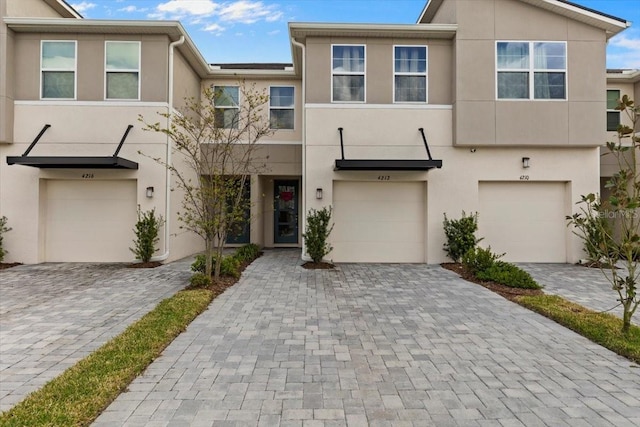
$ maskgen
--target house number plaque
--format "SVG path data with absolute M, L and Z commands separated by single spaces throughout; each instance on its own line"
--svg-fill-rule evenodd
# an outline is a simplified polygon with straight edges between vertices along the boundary
M 377 178 L 377 180 L 384 181 L 388 181 L 390 180 L 390 176 L 388 175 L 379 175 Z

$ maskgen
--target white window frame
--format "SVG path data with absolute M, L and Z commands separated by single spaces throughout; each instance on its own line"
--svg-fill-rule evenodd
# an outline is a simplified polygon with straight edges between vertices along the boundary
M 356 43 L 337 43 L 335 44 L 331 44 L 331 54 L 330 67 L 331 83 L 330 87 L 331 93 L 331 102 L 334 103 L 359 104 L 366 103 L 367 95 L 366 87 L 367 85 L 366 71 L 367 69 L 367 48 L 366 44 Z M 360 72 L 339 72 L 335 73 L 333 67 L 333 61 L 334 57 L 333 54 L 335 46 L 352 46 L 363 47 L 364 57 L 364 62 L 363 67 L 364 71 Z M 334 100 L 333 97 L 334 92 L 333 89 L 333 78 L 335 75 L 342 76 L 363 76 L 363 101 L 344 101 Z
M 533 41 L 525 40 L 496 40 L 494 49 L 495 61 L 495 99 L 499 101 L 530 101 L 553 102 L 567 102 L 569 91 L 568 70 L 568 49 L 566 41 L 546 40 L 537 40 Z M 511 72 L 528 73 L 529 77 L 529 98 L 498 98 L 498 76 L 500 72 Z M 527 43 L 529 46 L 529 68 L 513 69 L 507 68 L 503 69 L 499 69 L 498 64 L 498 43 Z M 551 72 L 564 73 L 565 79 L 565 98 L 559 99 L 535 98 L 535 72 Z M 564 45 L 565 61 L 565 69 L 543 69 L 535 68 L 534 51 L 534 45 L 537 43 L 555 43 Z
M 78 55 L 77 40 L 41 40 L 40 47 L 40 80 L 39 91 L 41 100 L 77 100 L 77 71 Z M 42 64 L 43 60 L 43 48 L 45 43 L 74 43 L 74 65 L 73 69 L 58 68 L 44 69 Z M 74 78 L 74 96 L 71 98 L 52 98 L 44 97 L 43 78 L 44 72 L 73 72 Z
M 607 124 L 608 126 L 608 114 L 611 113 L 617 113 L 618 115 L 618 125 L 622 124 L 622 121 L 621 112 L 617 110 L 608 108 L 608 104 L 607 106 Z M 618 98 L 619 100 L 622 96 L 622 91 L 619 89 L 613 89 L 607 88 L 607 104 L 608 102 L 608 92 L 613 91 L 618 92 Z M 617 129 L 613 130 L 609 130 L 607 126 L 607 132 L 617 132 Z
M 428 104 L 428 65 L 429 67 L 428 49 L 428 45 L 393 45 L 393 60 L 392 65 L 393 79 L 392 83 L 393 99 L 393 103 L 404 104 Z M 403 47 L 415 48 L 417 47 L 425 49 L 425 71 L 417 73 L 409 72 L 396 72 L 395 68 L 396 56 L 396 48 L 405 48 Z M 396 76 L 405 76 L 424 77 L 425 81 L 425 101 L 396 101 Z
M 133 40 L 106 40 L 104 47 L 104 68 L 105 72 L 104 77 L 104 99 L 107 101 L 139 101 L 141 98 L 141 87 L 142 83 L 141 74 L 142 63 L 141 60 L 141 42 Z M 138 44 L 138 69 L 107 69 L 107 44 Z M 138 83 L 137 98 L 108 98 L 107 93 L 108 78 L 106 77 L 111 73 L 132 73 L 135 72 L 138 74 Z
M 221 109 L 233 109 L 237 110 L 238 116 L 239 117 L 240 110 L 240 106 L 242 101 L 242 96 L 239 85 L 226 85 L 223 84 L 219 85 L 213 85 L 214 97 L 213 96 L 214 115 L 216 110 Z M 215 100 L 216 88 L 229 88 L 232 87 L 238 88 L 238 102 L 236 106 L 218 106 L 215 104 Z M 220 129 L 237 129 L 233 128 L 223 127 Z M 240 125 L 239 120 L 237 122 L 238 128 Z M 215 116 L 214 119 L 215 121 Z
M 296 89 L 294 85 L 269 85 L 269 96 L 271 93 L 271 88 L 293 88 L 293 104 L 291 107 L 273 106 L 271 104 L 271 95 L 269 98 L 269 123 L 270 129 L 281 131 L 294 131 L 296 126 L 295 127 L 296 121 L 296 111 L 295 107 L 296 101 Z M 271 128 L 271 116 L 272 110 L 293 110 L 293 128 Z

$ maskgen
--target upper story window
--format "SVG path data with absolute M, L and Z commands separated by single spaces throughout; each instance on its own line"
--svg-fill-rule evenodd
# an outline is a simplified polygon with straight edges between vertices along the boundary
M 271 86 L 270 91 L 269 103 L 270 105 L 270 129 L 294 129 L 294 86 Z
M 239 109 L 239 86 L 214 86 L 215 127 L 229 129 L 238 129 Z
M 76 59 L 77 45 L 76 41 L 41 41 L 41 99 L 75 99 L 76 95 Z
M 365 102 L 365 45 L 332 45 L 332 101 L 337 102 Z
M 505 42 L 499 41 L 497 45 L 497 99 L 558 99 L 562 100 L 566 99 L 566 77 L 567 67 L 565 42 Z
M 421 102 L 423 103 L 427 101 L 427 46 L 394 46 L 394 102 Z
M 618 103 L 620 99 L 620 90 L 607 90 L 607 131 L 617 131 L 618 127 L 620 124 L 620 111 L 616 110 Z
M 140 100 L 140 42 L 134 41 L 107 41 L 105 45 L 105 68 L 106 72 L 105 85 L 105 99 L 119 99 Z

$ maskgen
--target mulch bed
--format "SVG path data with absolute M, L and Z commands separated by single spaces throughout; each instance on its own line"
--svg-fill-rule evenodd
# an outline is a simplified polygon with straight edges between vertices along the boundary
M 20 265 L 22 265 L 22 263 L 15 262 L 17 263 L 0 263 L 0 270 L 2 270 L 6 269 Z
M 334 269 L 335 267 L 333 264 L 325 262 L 314 262 L 310 261 L 303 264 L 302 263 L 302 267 L 306 269 Z
M 543 291 L 538 289 L 528 289 L 514 288 L 490 281 L 483 281 L 476 278 L 460 263 L 442 263 L 441 266 L 460 275 L 465 280 L 482 286 L 500 295 L 509 300 L 513 301 L 519 296 L 543 295 Z
M 229 288 L 237 283 L 242 273 L 253 261 L 242 263 L 239 268 L 240 275 L 237 279 L 231 276 L 222 276 L 216 280 L 212 278 L 212 285 L 206 288 L 210 290 L 214 293 L 214 298 L 226 291 Z M 258 258 L 263 255 L 263 251 L 258 254 Z M 187 289 L 193 289 L 194 287 L 188 285 Z
M 130 268 L 155 268 L 164 265 L 160 262 L 156 261 L 149 261 L 151 262 L 142 263 L 144 262 L 131 264 L 126 267 Z

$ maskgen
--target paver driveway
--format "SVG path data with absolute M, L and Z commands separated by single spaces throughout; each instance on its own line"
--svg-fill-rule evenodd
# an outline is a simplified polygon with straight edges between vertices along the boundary
M 219 297 L 166 350 L 97 420 L 95 426 L 257 426 L 392 426 L 640 426 L 640 369 L 607 350 L 538 315 L 516 305 L 437 266 L 415 265 L 343 264 L 335 271 L 307 271 L 300 267 L 297 251 L 269 251 L 247 269 L 239 283 Z
M 4 411 L 99 347 L 155 307 L 159 301 L 170 296 L 187 285 L 189 276 L 189 260 L 169 264 L 153 269 L 131 269 L 122 264 L 52 263 L 20 266 L 0 271 L 0 410 Z

